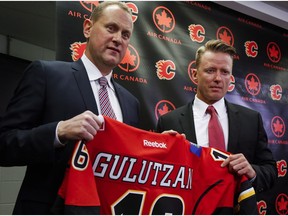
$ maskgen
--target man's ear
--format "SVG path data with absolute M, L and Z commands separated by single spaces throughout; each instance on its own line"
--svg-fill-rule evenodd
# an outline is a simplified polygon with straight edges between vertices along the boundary
M 192 78 L 195 83 L 198 83 L 198 76 L 197 69 L 192 69 Z
M 90 38 L 91 30 L 91 29 L 93 25 L 92 21 L 89 19 L 85 19 L 83 23 L 83 33 L 86 39 Z

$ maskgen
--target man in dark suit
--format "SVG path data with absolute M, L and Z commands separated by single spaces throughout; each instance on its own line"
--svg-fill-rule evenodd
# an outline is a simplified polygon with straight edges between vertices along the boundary
M 209 105 L 213 105 L 217 112 L 218 118 L 224 133 L 224 150 L 234 153 L 224 161 L 222 166 L 228 166 L 231 172 L 235 172 L 239 175 L 245 175 L 253 182 L 256 192 L 260 192 L 271 188 L 277 177 L 277 173 L 276 164 L 273 158 L 271 150 L 267 146 L 267 136 L 265 131 L 260 113 L 242 106 L 230 103 L 224 98 L 229 86 L 232 72 L 233 62 L 233 56 L 236 52 L 234 48 L 226 44 L 220 40 L 211 40 L 197 50 L 196 55 L 196 69 L 193 70 L 193 78 L 197 85 L 197 93 L 193 101 L 162 116 L 158 119 L 157 128 L 157 132 L 168 132 L 172 134 L 176 132 L 185 134 L 188 140 L 202 146 L 209 146 L 208 123 L 211 115 L 205 112 Z
M 93 12 L 90 19 L 84 20 L 83 31 L 84 35 L 87 39 L 87 47 L 85 53 L 78 62 L 42 61 L 33 62 L 26 70 L 8 106 L 6 113 L 1 121 L 0 128 L 0 166 L 18 166 L 27 165 L 25 177 L 18 196 L 13 214 L 51 214 L 50 210 L 57 194 L 58 189 L 62 181 L 67 163 L 73 150 L 75 141 L 81 139 L 87 141 L 91 141 L 101 126 L 99 102 L 98 90 L 100 86 L 97 79 L 104 76 L 108 81 L 108 93 L 115 115 L 118 120 L 133 126 L 138 126 L 139 118 L 139 102 L 134 96 L 112 79 L 112 71 L 123 59 L 131 37 L 133 29 L 132 15 L 130 10 L 124 3 L 116 2 L 102 2 Z

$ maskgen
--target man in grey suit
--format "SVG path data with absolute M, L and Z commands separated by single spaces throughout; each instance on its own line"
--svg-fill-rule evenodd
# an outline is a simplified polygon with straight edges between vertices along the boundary
M 260 192 L 271 188 L 277 177 L 276 163 L 273 158 L 271 150 L 267 146 L 267 136 L 263 126 L 262 118 L 260 113 L 242 106 L 230 103 L 224 98 L 229 86 L 232 72 L 233 62 L 233 57 L 236 52 L 234 48 L 219 40 L 210 40 L 203 46 L 198 49 L 196 53 L 196 69 L 193 70 L 193 78 L 197 85 L 197 93 L 194 100 L 187 104 L 162 116 L 158 119 L 157 128 L 157 132 L 168 132 L 172 134 L 176 132 L 185 134 L 188 140 L 202 146 L 209 146 L 208 137 L 208 122 L 210 118 L 210 114 L 206 113 L 206 110 L 209 105 L 213 105 L 217 112 L 218 118 L 223 130 L 225 149 L 222 149 L 234 153 L 222 163 L 222 167 L 228 166 L 230 171 L 241 175 L 245 175 L 253 182 L 256 192 Z
M 100 86 L 97 80 L 104 76 L 108 81 L 108 94 L 117 120 L 133 126 L 138 126 L 139 118 L 139 101 L 130 93 L 112 79 L 112 71 L 123 59 L 131 37 L 133 29 L 132 15 L 130 10 L 123 2 L 102 2 L 92 13 L 91 18 L 84 21 L 83 32 L 87 40 L 86 52 L 78 62 L 42 61 L 35 61 L 26 69 L 13 97 L 10 102 L 0 124 L 0 166 L 18 166 L 27 165 L 26 174 L 17 199 L 13 214 L 51 214 L 51 207 L 55 200 L 58 189 L 62 181 L 66 167 L 74 146 L 75 141 L 81 139 L 87 141 L 91 141 L 101 126 L 101 122 L 98 114 L 100 114 L 98 90 Z

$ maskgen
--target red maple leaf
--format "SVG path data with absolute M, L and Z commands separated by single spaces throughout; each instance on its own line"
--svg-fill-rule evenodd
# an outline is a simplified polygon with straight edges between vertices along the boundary
M 158 109 L 159 114 L 162 115 L 167 113 L 170 112 L 170 111 L 166 103 L 165 103 L 162 109 L 160 109 L 162 108 Z
M 164 9 L 161 13 L 161 16 L 160 14 L 156 14 L 156 18 L 158 19 L 158 25 L 162 26 L 163 24 L 163 31 L 165 31 L 165 27 L 171 28 L 170 27 L 170 25 L 172 21 L 172 18 L 168 17 L 166 12 Z
M 272 48 L 269 48 L 269 51 L 270 57 L 274 57 L 274 58 L 278 59 L 279 52 L 278 51 L 275 47 L 276 46 L 272 46 Z
M 259 83 L 255 81 L 254 77 L 252 77 L 251 80 L 248 80 L 249 89 L 257 91 Z
M 288 205 L 287 201 L 285 201 L 284 197 L 281 197 L 281 199 L 279 203 L 278 201 L 278 206 L 280 211 L 284 211 L 285 210 L 286 212 L 287 208 L 287 203 Z
M 127 64 L 127 72 L 129 69 L 129 65 L 135 66 L 136 56 L 131 54 L 130 50 L 128 48 L 127 50 L 124 57 L 121 62 L 120 64 Z
M 282 133 L 283 129 L 283 124 L 280 123 L 279 119 L 277 119 L 275 124 L 274 122 L 273 125 L 275 133 L 277 132 Z
M 225 42 L 230 45 L 231 41 L 231 36 L 229 36 L 226 30 L 224 30 L 222 35 L 222 33 L 219 34 L 221 40 Z

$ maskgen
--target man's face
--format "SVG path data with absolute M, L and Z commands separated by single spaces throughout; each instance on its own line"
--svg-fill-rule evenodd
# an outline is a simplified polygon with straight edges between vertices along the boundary
M 203 101 L 208 104 L 212 104 L 224 97 L 228 90 L 230 83 L 230 79 L 232 72 L 233 61 L 229 54 L 222 53 L 220 52 L 216 52 L 206 51 L 201 58 L 201 61 L 198 69 L 193 70 L 193 77 L 195 81 L 198 85 L 197 90 L 197 97 Z
M 102 73 L 107 74 L 115 67 L 120 63 L 125 55 L 132 33 L 133 29 L 133 24 L 131 16 L 126 12 L 121 9 L 116 5 L 112 5 L 105 8 L 102 15 L 95 23 L 87 19 L 84 23 L 84 33 L 85 37 L 90 39 L 87 43 L 86 54 L 89 59 L 97 66 Z

